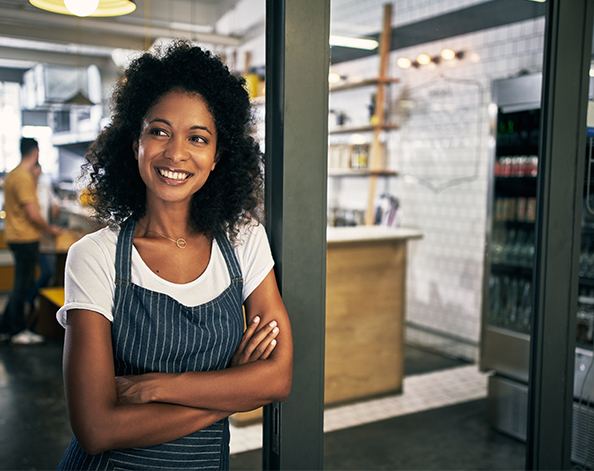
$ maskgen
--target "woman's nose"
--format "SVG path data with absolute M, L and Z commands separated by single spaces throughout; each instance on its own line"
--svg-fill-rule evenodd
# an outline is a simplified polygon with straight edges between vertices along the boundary
M 174 162 L 178 162 L 183 161 L 187 159 L 187 152 L 186 152 L 183 139 L 172 137 L 168 142 L 167 146 L 165 150 L 165 157 Z

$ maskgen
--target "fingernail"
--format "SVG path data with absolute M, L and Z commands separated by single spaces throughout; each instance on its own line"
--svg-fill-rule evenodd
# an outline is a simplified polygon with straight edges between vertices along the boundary
M 273 346 L 276 345 L 277 342 L 274 338 L 271 342 L 272 347 Z
M 272 327 L 275 327 L 277 324 L 277 322 L 273 320 L 273 321 L 268 324 Z
M 257 317 L 254 317 L 253 321 L 254 323 L 258 323 L 260 321 L 260 317 L 259 316 L 255 316 Z
M 271 331 L 276 334 L 276 332 L 277 334 L 279 330 L 278 327 L 276 327 Z

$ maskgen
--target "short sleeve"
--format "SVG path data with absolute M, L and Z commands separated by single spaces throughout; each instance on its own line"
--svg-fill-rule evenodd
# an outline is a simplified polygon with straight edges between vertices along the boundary
M 239 235 L 239 244 L 236 249 L 236 253 L 242 271 L 243 279 L 243 302 L 255 290 L 268 274 L 274 265 L 274 261 L 271 252 L 269 243 L 266 232 L 263 226 L 259 224 L 246 227 Z
M 14 189 L 18 203 L 22 205 L 32 202 L 37 202 L 37 195 L 34 181 L 32 176 L 27 172 L 23 172 L 18 174 L 18 178 L 15 182 Z
M 65 269 L 65 305 L 57 312 L 57 319 L 60 324 L 65 327 L 67 323 L 67 312 L 71 309 L 84 309 L 94 311 L 105 316 L 108 320 L 113 321 L 113 303 L 115 288 L 115 246 L 111 248 L 111 244 L 99 243 L 95 238 L 87 235 L 71 246 L 68 252 Z

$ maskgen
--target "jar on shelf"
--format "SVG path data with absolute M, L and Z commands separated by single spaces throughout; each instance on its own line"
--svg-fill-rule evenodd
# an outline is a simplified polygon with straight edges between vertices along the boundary
M 357 170 L 364 169 L 368 169 L 369 151 L 369 144 L 358 144 L 352 146 L 351 155 L 351 168 Z

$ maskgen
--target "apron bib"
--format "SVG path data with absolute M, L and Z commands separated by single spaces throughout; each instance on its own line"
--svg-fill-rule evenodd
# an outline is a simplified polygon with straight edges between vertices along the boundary
M 117 376 L 141 374 L 151 372 L 175 373 L 190 371 L 212 371 L 226 368 L 242 337 L 244 325 L 242 302 L 243 282 L 239 265 L 231 244 L 226 236 L 217 237 L 217 241 L 226 262 L 231 280 L 229 287 L 213 300 L 198 306 L 188 308 L 166 294 L 145 289 L 131 282 L 131 261 L 134 233 L 136 222 L 130 218 L 122 224 L 116 251 L 116 282 L 112 336 L 115 372 Z M 229 469 L 229 426 L 227 418 L 181 439 L 160 445 L 142 448 L 114 450 L 91 456 L 84 452 L 74 437 L 58 469 L 119 469 L 123 470 L 170 469 Z

